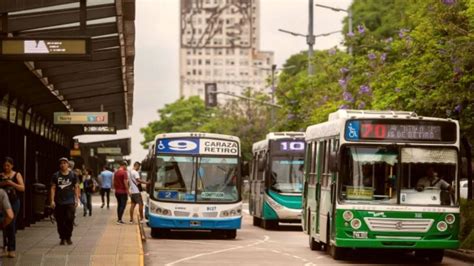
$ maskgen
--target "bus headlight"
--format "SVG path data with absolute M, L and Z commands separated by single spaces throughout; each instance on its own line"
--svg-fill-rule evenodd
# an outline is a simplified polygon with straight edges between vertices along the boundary
M 352 212 L 347 210 L 343 212 L 343 219 L 346 221 L 351 221 L 353 218 L 354 217 Z
M 356 218 L 357 219 L 353 219 L 350 223 L 352 228 L 357 230 L 358 229 L 361 227 L 361 222 L 360 220 Z
M 440 221 L 439 223 L 438 221 L 437 228 L 440 232 L 443 232 L 447 230 L 447 226 L 446 222 L 442 221 Z
M 221 211 L 220 216 L 221 217 L 230 217 L 241 216 L 242 211 L 241 208 L 242 207 L 238 207 L 233 209 Z
M 446 223 L 451 225 L 452 224 L 455 222 L 455 216 L 452 214 L 447 214 L 445 217 L 445 219 Z
M 164 208 L 160 207 L 154 203 L 152 202 L 150 202 L 149 209 L 150 207 L 150 211 L 159 215 L 170 216 L 172 215 L 171 210 Z

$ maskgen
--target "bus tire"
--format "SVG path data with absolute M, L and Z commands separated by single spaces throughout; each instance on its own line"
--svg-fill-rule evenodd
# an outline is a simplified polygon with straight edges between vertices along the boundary
M 238 230 L 234 229 L 232 230 L 226 230 L 226 235 L 227 239 L 235 239 L 236 237 L 236 231 Z
M 345 256 L 346 252 L 346 249 L 344 248 L 338 247 L 334 245 L 330 244 L 329 243 L 328 249 L 329 247 L 329 253 L 334 260 L 343 260 Z
M 268 230 L 272 229 L 276 229 L 278 226 L 278 221 L 270 220 L 268 220 L 262 219 L 261 222 L 263 228 Z
M 157 238 L 162 237 L 165 233 L 166 232 L 165 229 L 155 228 L 151 228 L 151 234 L 152 238 Z
M 427 250 L 424 249 L 420 250 L 416 250 L 415 252 L 415 256 L 423 259 L 427 258 L 430 263 L 441 263 L 443 259 L 444 255 L 444 250 L 442 249 L 431 249 Z
M 256 226 L 260 226 L 261 222 L 261 219 L 257 217 L 253 216 L 253 225 Z
M 320 242 L 315 241 L 313 237 L 312 237 L 310 232 L 309 239 L 309 246 L 311 250 L 321 250 L 322 248 L 322 246 Z

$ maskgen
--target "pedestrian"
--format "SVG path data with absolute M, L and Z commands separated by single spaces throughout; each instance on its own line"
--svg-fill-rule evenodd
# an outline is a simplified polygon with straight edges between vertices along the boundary
M 64 157 L 59 159 L 59 171 L 53 175 L 51 184 L 50 203 L 51 207 L 54 209 L 60 241 L 60 245 L 72 244 L 72 240 L 71 240 L 73 228 L 76 206 L 77 208 L 80 198 L 79 181 L 77 177 L 69 168 L 69 163 L 67 158 Z
M 109 209 L 110 197 L 110 191 L 112 186 L 112 182 L 113 174 L 109 169 L 107 166 L 104 166 L 102 171 L 99 176 L 100 182 L 101 187 L 100 192 L 102 203 L 101 207 L 102 209 L 105 205 L 104 196 L 106 196 L 107 200 L 107 209 Z
M 115 172 L 113 180 L 113 186 L 115 190 L 115 194 L 117 201 L 118 206 L 117 207 L 117 224 L 124 224 L 122 217 L 126 207 L 129 190 L 128 176 L 127 169 L 127 162 L 123 160 L 120 164 L 119 169 Z
M 4 229 L 5 228 L 13 221 L 14 217 L 14 213 L 11 206 L 10 202 L 8 198 L 8 195 L 4 190 L 0 189 L 0 229 Z
M 80 195 L 80 201 L 81 205 L 83 208 L 84 212 L 84 216 L 86 216 L 87 209 L 86 202 L 86 198 L 84 188 L 84 183 L 82 171 L 79 169 L 77 168 L 73 170 L 73 171 L 77 178 L 79 183 Z
M 140 222 L 144 222 L 143 211 L 143 201 L 141 193 L 142 189 L 141 188 L 142 184 L 147 184 L 149 183 L 141 180 L 139 172 L 141 165 L 139 162 L 135 162 L 131 171 L 130 172 L 129 184 L 130 188 L 130 196 L 131 200 L 130 213 L 130 223 L 133 224 L 133 216 L 135 207 L 138 203 L 139 207 L 139 210 Z
M 25 187 L 23 178 L 21 174 L 17 171 L 13 171 L 14 163 L 13 159 L 10 157 L 5 157 L 3 161 L 3 171 L 0 175 L 1 178 L 0 187 L 4 189 L 8 196 L 9 201 L 12 209 L 14 213 L 14 217 L 12 222 L 7 226 L 3 230 L 3 234 L 4 252 L 8 257 L 12 258 L 16 257 L 15 251 L 16 249 L 16 223 L 17 217 L 19 213 L 20 207 L 20 202 L 19 193 L 25 191 Z
M 95 189 L 95 185 L 94 181 L 91 176 L 91 170 L 87 168 L 84 172 L 83 178 L 84 182 L 83 185 L 84 185 L 85 205 L 84 212 L 84 216 L 86 216 L 87 209 L 89 212 L 89 216 L 93 215 L 92 214 L 92 194 L 94 193 Z

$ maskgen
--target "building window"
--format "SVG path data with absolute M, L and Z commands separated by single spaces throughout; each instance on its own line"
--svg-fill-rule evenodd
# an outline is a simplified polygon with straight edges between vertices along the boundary
M 205 62 L 206 65 L 211 65 L 211 60 L 210 59 L 206 59 Z

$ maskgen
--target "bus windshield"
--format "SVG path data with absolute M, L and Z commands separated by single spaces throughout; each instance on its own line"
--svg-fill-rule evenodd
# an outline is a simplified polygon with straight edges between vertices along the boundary
M 455 202 L 452 186 L 455 182 L 457 159 L 457 154 L 455 150 L 450 148 L 402 148 L 400 153 L 399 148 L 386 146 L 382 147 L 352 146 L 343 150 L 340 194 L 340 199 L 345 202 L 350 203 L 377 204 L 392 204 L 421 205 L 451 205 Z M 396 198 L 400 193 L 400 200 Z M 400 168 L 403 173 L 398 173 Z
M 156 181 L 154 183 L 154 191 L 153 198 L 164 201 L 203 202 L 234 202 L 239 199 L 239 195 L 237 185 L 238 181 L 237 174 L 238 158 L 209 157 L 177 156 L 158 156 L 158 160 L 162 161 L 160 166 L 157 171 Z
M 271 188 L 277 192 L 286 193 L 301 193 L 303 186 L 303 169 L 304 161 L 303 157 L 285 156 L 278 156 L 272 158 L 271 179 Z

